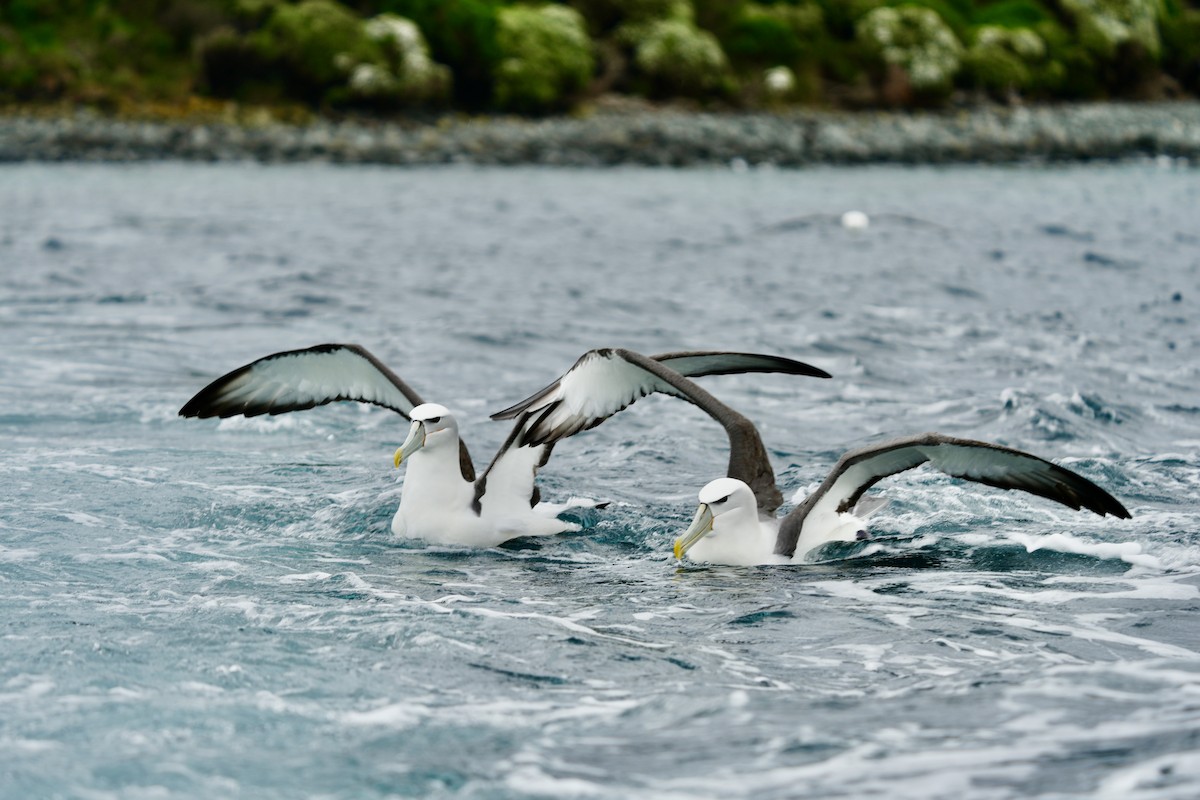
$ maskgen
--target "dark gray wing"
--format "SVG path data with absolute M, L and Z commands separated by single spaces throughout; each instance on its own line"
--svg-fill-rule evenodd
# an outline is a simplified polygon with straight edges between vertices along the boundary
M 376 405 L 396 411 L 407 420 L 412 409 L 423 402 L 417 393 L 365 348 L 355 344 L 322 344 L 313 347 L 276 353 L 259 359 L 219 377 L 189 400 L 179 411 L 179 416 L 205 418 L 218 417 L 272 415 L 307 409 L 338 401 L 353 401 Z M 459 456 L 466 480 L 474 480 L 474 471 L 464 445 Z
M 496 419 L 519 417 L 521 445 L 551 444 L 581 431 L 592 428 L 640 398 L 655 392 L 670 394 L 692 402 L 722 424 L 729 437 L 731 448 L 728 475 L 743 480 L 753 489 L 761 512 L 771 513 L 783 502 L 761 437 L 750 420 L 725 405 L 677 371 L 647 356 L 624 349 L 597 349 L 584 354 L 569 371 L 545 389 L 515 405 L 491 416 Z M 663 356 L 700 374 L 722 374 L 741 371 L 793 371 L 807 375 L 824 373 L 800 362 L 748 354 L 716 353 L 682 353 Z
M 753 373 L 783 373 L 828 379 L 832 377 L 828 372 L 806 363 L 779 356 L 749 353 L 709 351 L 693 351 L 654 355 L 649 357 L 688 378 L 718 375 Z
M 1126 519 L 1131 515 L 1114 497 L 1089 480 L 1065 468 L 1025 452 L 991 443 L 955 438 L 933 432 L 901 438 L 851 451 L 842 456 L 829 475 L 816 491 L 782 520 L 775 553 L 791 556 L 807 519 L 850 511 L 869 488 L 884 478 L 926 463 L 951 476 L 1007 490 L 1020 490 L 1060 503 L 1076 510 L 1084 508 L 1103 516 L 1107 514 Z

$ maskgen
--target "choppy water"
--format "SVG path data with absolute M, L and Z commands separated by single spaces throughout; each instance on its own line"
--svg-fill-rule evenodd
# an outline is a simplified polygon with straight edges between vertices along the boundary
M 381 170 L 320 167 L 31 165 L 0 168 L 0 797 L 90 798 L 511 797 L 1195 798 L 1200 792 L 1200 330 L 1200 176 L 1152 165 L 1049 169 L 718 171 Z M 669 543 L 690 518 L 697 488 L 724 468 L 725 437 L 704 415 L 672 399 L 653 398 L 559 447 L 543 475 L 548 499 L 580 493 L 619 501 L 584 518 L 584 533 L 480 552 L 394 542 L 387 528 L 403 482 L 389 461 L 407 426 L 389 412 L 345 406 L 247 422 L 179 420 L 175 410 L 215 375 L 269 352 L 328 341 L 357 341 L 371 348 L 428 398 L 455 408 L 478 461 L 486 460 L 508 431 L 485 416 L 543 386 L 589 347 L 749 349 L 784 354 L 827 367 L 833 382 L 764 375 L 709 379 L 708 388 L 759 422 L 786 492 L 815 484 L 844 448 L 884 435 L 930 430 L 1006 442 L 1067 464 L 1113 491 L 1135 515 L 1117 522 L 918 471 L 881 486 L 892 501 L 873 524 L 880 550 L 803 568 L 678 568 Z M 898 213 L 855 235 L 823 216 L 851 208 Z

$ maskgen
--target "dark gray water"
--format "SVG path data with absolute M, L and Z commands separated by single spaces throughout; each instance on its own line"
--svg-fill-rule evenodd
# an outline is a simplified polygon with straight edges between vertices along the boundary
M 0 793 L 0 797 L 586 797 L 1193 798 L 1200 794 L 1200 260 L 1200 177 L 1154 165 L 1045 169 L 706 171 L 401 170 L 167 165 L 129 167 L 24 165 L 0 168 Z M 215 376 L 265 353 L 327 341 L 357 341 L 373 350 L 424 395 L 455 410 L 478 461 L 485 461 L 508 431 L 485 417 L 543 386 L 591 347 L 744 349 L 784 354 L 828 368 L 832 382 L 760 375 L 709 379 L 709 389 L 759 422 L 786 494 L 815 485 L 843 449 L 886 435 L 930 430 L 1003 442 L 1064 463 L 1108 488 L 1134 512 L 1131 522 L 1102 518 L 919 471 L 880 485 L 891 504 L 873 520 L 875 543 L 803 568 L 679 568 L 670 543 L 694 512 L 696 489 L 724 469 L 725 437 L 701 412 L 664 397 L 643 401 L 598 429 L 561 444 L 542 476 L 548 500 L 579 493 L 617 502 L 580 518 L 584 532 L 479 552 L 393 541 L 388 526 L 403 483 L 390 458 L 408 426 L 389 412 L 343 405 L 269 419 L 204 422 L 177 418 L 178 406 Z M 853 207 L 876 215 L 866 232 L 843 231 L 836 216 Z

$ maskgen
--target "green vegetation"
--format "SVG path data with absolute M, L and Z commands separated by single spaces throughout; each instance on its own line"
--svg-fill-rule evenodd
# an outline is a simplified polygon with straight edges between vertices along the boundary
M 714 35 L 697 27 L 691 20 L 677 17 L 650 22 L 640 29 L 634 39 L 634 63 L 638 72 L 644 77 L 650 94 L 661 97 L 686 96 L 701 98 L 707 94 L 722 92 L 726 84 L 729 69 L 726 57 Z
M 570 98 L 583 90 L 591 79 L 594 66 L 592 47 L 582 16 L 572 9 L 558 5 L 547 5 L 542 7 L 520 6 L 502 9 L 498 18 L 499 27 L 497 42 L 503 57 L 496 72 L 495 95 L 497 106 L 505 110 L 539 112 L 560 108 Z
M 996 25 L 984 25 L 975 30 L 972 43 L 965 57 L 965 69 L 976 85 L 1000 97 L 1013 93 L 1026 93 L 1055 84 L 1060 76 L 1048 60 L 1048 49 L 1045 42 L 1034 30 L 1024 27 L 1009 28 Z
M 0 4 L 0 105 L 89 105 L 103 110 L 164 113 L 219 109 L 228 101 L 290 113 L 393 113 L 407 109 L 453 108 L 537 114 L 569 110 L 602 93 L 619 93 L 723 107 L 938 105 L 955 99 L 1036 100 L 1173 97 L 1200 93 L 1200 0 L 524 0 L 6 0 Z
M 939 96 L 949 93 L 961 65 L 963 45 L 953 31 L 940 15 L 931 8 L 908 5 L 896 7 L 885 6 L 874 9 L 859 20 L 856 31 L 859 42 L 886 67 L 900 70 L 916 93 L 926 96 Z

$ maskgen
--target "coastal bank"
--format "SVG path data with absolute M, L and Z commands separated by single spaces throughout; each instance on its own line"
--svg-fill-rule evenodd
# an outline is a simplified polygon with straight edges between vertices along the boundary
M 701 113 L 670 109 L 597 110 L 583 115 L 535 119 L 501 116 L 469 117 L 456 115 L 421 120 L 319 119 L 298 125 L 279 122 L 130 120 L 83 112 L 62 115 L 14 114 L 0 117 L 0 162 L 43 161 L 137 162 L 157 160 L 287 162 L 410 165 L 440 164 L 593 166 L 638 165 L 673 167 L 740 164 L 797 167 L 812 165 L 888 163 L 918 164 L 1048 162 L 1164 157 L 1200 164 L 1200 102 L 1108 103 L 1014 107 L 996 106 L 925 112 L 865 112 Z

